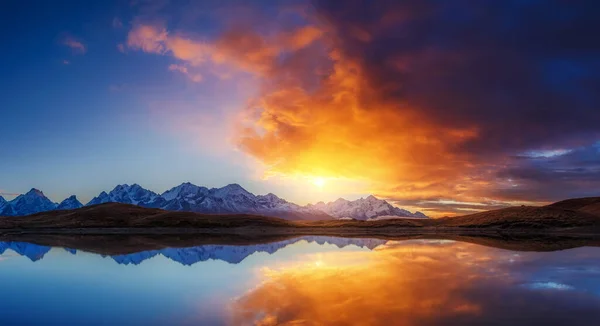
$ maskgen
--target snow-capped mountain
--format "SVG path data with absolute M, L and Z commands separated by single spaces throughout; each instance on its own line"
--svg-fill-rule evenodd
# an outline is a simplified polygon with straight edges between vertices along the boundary
M 413 218 L 427 218 L 427 216 L 420 212 L 412 213 L 406 210 L 393 206 L 386 201 L 378 199 L 372 195 L 365 198 L 361 198 L 354 201 L 349 201 L 341 198 L 326 204 L 322 202 L 318 203 L 312 206 L 336 218 L 351 218 L 360 220 L 364 220 L 380 218 L 392 218 L 396 217 Z
M 159 195 L 136 184 L 130 185 L 124 184 L 122 185 L 118 185 L 111 191 L 109 193 L 103 192 L 86 204 L 87 206 L 92 205 L 110 202 L 114 202 L 145 206 L 156 199 Z
M 249 192 L 237 184 L 232 184 L 219 188 L 214 188 L 210 189 L 194 185 L 190 183 L 184 183 L 167 191 L 152 202 L 144 204 L 142 206 L 179 211 L 189 211 L 201 213 L 239 213 L 256 214 L 291 219 L 330 219 L 331 217 L 321 211 L 308 207 L 303 207 L 286 201 L 272 194 L 261 196 L 257 196 Z
M 271 243 L 239 246 L 233 245 L 206 245 L 184 248 L 167 248 L 156 250 L 151 250 L 128 254 L 110 256 L 113 260 L 119 264 L 129 265 L 130 264 L 137 265 L 150 258 L 161 255 L 181 264 L 189 266 L 202 261 L 213 260 L 221 260 L 233 264 L 238 264 L 248 257 L 257 252 L 265 252 L 271 254 L 290 245 L 303 241 L 311 243 L 316 243 L 320 245 L 331 244 L 341 248 L 351 245 L 372 250 L 377 247 L 386 243 L 388 241 L 379 239 L 347 238 L 338 238 L 322 236 L 305 236 L 297 238 Z M 9 249 L 36 262 L 41 259 L 50 251 L 51 247 L 38 245 L 24 242 L 0 242 L 0 255 Z M 65 248 L 65 250 L 73 254 L 77 254 L 77 250 L 73 249 Z
M 428 218 L 420 212 L 413 213 L 393 206 L 384 200 L 380 200 L 372 196 L 354 201 L 339 199 L 334 202 L 326 204 L 321 202 L 315 205 L 301 206 L 287 201 L 271 193 L 264 195 L 254 195 L 237 184 L 232 184 L 219 188 L 210 189 L 192 184 L 188 182 L 166 191 L 160 195 L 144 188 L 137 184 L 129 185 L 125 184 L 117 186 L 108 193 L 104 191 L 87 203 L 87 206 L 110 202 L 114 202 L 137 205 L 150 208 L 158 208 L 174 211 L 184 211 L 213 214 L 241 213 L 262 215 L 294 220 L 310 220 L 340 218 L 353 218 L 363 220 L 377 218 L 403 217 L 414 218 Z M 82 206 L 75 196 L 71 196 L 59 204 L 54 203 L 44 196 L 42 192 L 37 189 L 33 189 L 26 194 L 21 195 L 9 202 L 0 201 L 0 216 L 10 216 L 27 215 L 39 212 L 57 209 L 74 209 Z
M 40 190 L 33 188 L 28 192 L 18 196 L 13 200 L 5 203 L 0 211 L 0 216 L 5 216 L 28 215 L 55 209 L 57 204 L 48 199 Z
M 72 195 L 60 203 L 56 208 L 57 210 L 61 210 L 76 209 L 84 206 L 83 205 L 78 199 L 77 199 L 75 195 Z
M 8 202 L 1 196 L 0 197 L 0 213 L 4 207 Z
M 188 182 L 172 188 L 166 191 L 161 195 L 165 200 L 169 201 L 178 198 L 195 198 L 199 196 L 204 196 L 209 193 L 209 189 L 205 187 L 200 187 Z

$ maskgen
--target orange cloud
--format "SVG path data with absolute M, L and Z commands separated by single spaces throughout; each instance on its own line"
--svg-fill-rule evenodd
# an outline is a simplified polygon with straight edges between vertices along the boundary
M 443 190 L 445 194 L 452 191 L 452 187 L 442 186 L 447 180 L 460 177 L 460 172 L 469 164 L 466 156 L 454 153 L 452 149 L 477 136 L 478 130 L 474 127 L 459 128 L 435 124 L 408 104 L 383 100 L 379 94 L 381 90 L 370 85 L 362 66 L 336 49 L 334 36 L 327 34 L 326 26 L 307 25 L 269 36 L 262 35 L 251 28 L 235 27 L 224 32 L 214 41 L 193 39 L 177 33 L 172 34 L 162 27 L 150 25 L 137 25 L 129 32 L 127 44 L 130 48 L 152 53 L 172 56 L 184 64 L 171 64 L 168 69 L 186 74 L 194 81 L 201 81 L 200 73 L 191 74 L 189 66 L 198 71 L 206 67 L 225 66 L 234 71 L 244 71 L 262 79 L 261 95 L 253 99 L 243 114 L 235 138 L 240 148 L 267 165 L 269 174 L 319 176 L 360 180 L 371 184 L 371 191 L 382 193 L 389 191 L 395 195 L 411 190 L 407 197 L 427 198 Z M 307 88 L 306 79 L 314 79 L 315 75 L 319 76 L 316 87 Z M 319 39 L 322 44 L 312 47 Z M 285 60 L 281 60 L 282 53 L 286 55 Z
M 128 47 L 150 53 L 171 55 L 176 59 L 187 64 L 198 67 L 204 66 L 225 65 L 234 70 L 248 72 L 260 75 L 268 74 L 273 67 L 274 62 L 278 56 L 285 52 L 301 49 L 316 41 L 322 34 L 320 30 L 312 26 L 303 27 L 284 33 L 279 33 L 272 37 L 266 37 L 259 34 L 250 29 L 234 28 L 225 32 L 217 39 L 213 41 L 198 40 L 178 34 L 170 35 L 166 29 L 159 26 L 138 24 L 129 32 L 127 42 Z
M 167 39 L 168 35 L 166 29 L 147 25 L 136 25 L 128 34 L 127 45 L 132 48 L 136 49 L 140 49 L 146 52 L 162 54 L 166 52 L 167 48 L 164 43 Z
M 374 7 L 370 2 L 351 1 L 341 10 L 335 1 L 320 1 L 289 20 L 283 10 L 270 23 L 262 17 L 238 13 L 234 23 L 224 20 L 222 31 L 215 36 L 203 37 L 180 30 L 169 31 L 162 25 L 137 24 L 129 33 L 126 45 L 131 49 L 173 57 L 176 67 L 183 67 L 206 78 L 216 75 L 226 78 L 249 75 L 259 91 L 240 112 L 234 139 L 238 147 L 265 166 L 267 176 L 274 175 L 352 180 L 366 187 L 362 190 L 433 215 L 457 214 L 517 203 L 540 203 L 565 194 L 564 188 L 586 188 L 586 192 L 572 191 L 577 195 L 592 195 L 598 183 L 598 168 L 577 169 L 582 163 L 569 163 L 568 169 L 552 167 L 550 161 L 541 170 L 539 160 L 515 158 L 515 154 L 538 148 L 550 149 L 589 145 L 598 139 L 598 115 L 591 104 L 597 97 L 583 73 L 579 75 L 572 71 L 594 71 L 586 60 L 573 59 L 572 66 L 585 69 L 564 69 L 563 63 L 554 64 L 562 55 L 565 42 L 580 40 L 584 48 L 590 30 L 567 20 L 550 24 L 548 20 L 535 20 L 537 29 L 525 28 L 531 22 L 518 15 L 498 16 L 520 26 L 523 33 L 507 33 L 506 24 L 476 15 L 455 19 L 446 6 L 432 0 L 390 1 Z M 547 69 L 555 69 L 587 96 L 581 96 L 571 87 L 556 87 L 559 78 L 548 78 Z M 547 31 L 542 51 L 527 40 L 538 38 L 537 31 Z M 489 11 L 495 5 L 483 3 L 467 10 L 472 13 Z M 475 23 L 482 28 L 476 32 L 465 32 L 464 27 Z M 573 31 L 573 35 L 562 42 L 562 29 Z M 447 210 L 441 207 L 442 203 L 451 203 Z M 552 67 L 540 67 L 541 61 Z M 455 9 L 464 11 L 461 3 Z
M 332 50 L 328 59 L 332 62 L 329 74 L 323 77 L 316 88 L 309 90 L 302 86 L 302 80 L 285 79 L 285 83 L 266 82 L 263 94 L 252 103 L 247 110 L 246 121 L 237 137 L 240 148 L 267 164 L 272 172 L 348 178 L 371 181 L 371 191 L 382 193 L 387 189 L 399 198 L 424 198 L 454 191 L 462 172 L 471 165 L 467 156 L 453 149 L 476 137 L 478 133 L 476 126 L 459 128 L 435 124 L 409 104 L 392 102 L 381 99 L 378 89 L 369 84 L 362 67 L 357 63 Z M 274 68 L 275 76 L 287 76 L 306 69 L 296 66 Z
M 70 36 L 68 36 L 63 40 L 62 44 L 72 49 L 75 54 L 85 54 L 87 51 L 87 47 L 81 42 Z
M 172 64 L 168 67 L 170 71 L 177 71 L 188 76 L 191 81 L 196 82 L 201 82 L 203 78 L 202 79 L 202 75 L 195 73 L 190 72 L 188 68 L 186 66 L 174 64 Z

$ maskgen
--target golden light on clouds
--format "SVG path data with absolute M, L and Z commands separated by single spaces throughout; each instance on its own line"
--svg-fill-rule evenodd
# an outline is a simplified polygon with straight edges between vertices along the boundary
M 266 169 L 265 176 L 280 176 L 310 178 L 312 185 L 322 190 L 338 191 L 337 197 L 355 193 L 391 193 L 400 198 L 426 198 L 454 190 L 443 185 L 449 179 L 456 179 L 469 160 L 451 149 L 477 136 L 478 130 L 472 127 L 458 128 L 436 125 L 408 104 L 385 100 L 380 95 L 381 89 L 371 84 L 361 63 L 347 56 L 337 48 L 335 33 L 325 24 L 312 24 L 291 28 L 268 35 L 257 33 L 258 26 L 234 26 L 212 41 L 194 39 L 181 33 L 168 31 L 163 26 L 138 24 L 129 33 L 127 44 L 131 49 L 172 56 L 181 62 L 169 66 L 170 70 L 187 75 L 194 82 L 203 83 L 207 75 L 217 71 L 248 72 L 259 82 L 258 95 L 249 99 L 247 107 L 237 115 L 233 137 L 236 146 L 262 163 Z M 329 179 L 351 180 L 355 184 L 368 185 L 358 190 L 329 185 Z
M 539 35 L 518 34 L 524 39 L 514 43 L 514 33 L 508 35 L 504 24 L 472 17 L 482 27 L 479 33 L 464 32 L 461 19 L 448 19 L 449 10 L 442 2 L 410 1 L 385 1 L 379 6 L 373 6 L 367 1 L 350 2 L 341 11 L 333 2 L 321 1 L 306 6 L 278 7 L 266 12 L 245 5 L 238 13 L 231 7 L 214 34 L 202 35 L 192 29 L 170 29 L 154 20 L 135 20 L 126 43 L 129 49 L 173 57 L 170 70 L 186 75 L 193 83 L 201 84 L 223 79 L 252 87 L 252 94 L 239 106 L 231 136 L 234 146 L 265 166 L 265 176 L 312 177 L 351 180 L 367 185 L 360 192 L 373 194 L 405 207 L 425 207 L 428 215 L 443 215 L 479 209 L 468 204 L 474 202 L 501 202 L 509 206 L 514 200 L 538 204 L 560 193 L 560 187 L 544 187 L 540 185 L 559 183 L 574 189 L 585 187 L 590 195 L 595 187 L 586 176 L 597 172 L 576 170 L 577 164 L 566 160 L 567 169 L 554 167 L 550 162 L 539 165 L 540 158 L 523 158 L 518 155 L 533 150 L 587 146 L 597 141 L 599 116 L 572 91 L 558 92 L 538 64 L 560 58 L 562 44 L 548 45 L 548 57 L 541 61 L 535 56 L 547 52 L 526 50 L 527 39 L 537 39 Z M 529 19 L 508 15 L 511 24 L 519 22 L 527 32 Z M 489 12 L 488 3 L 470 5 L 469 12 Z M 549 31 L 558 25 L 538 20 L 540 30 Z M 458 204 L 444 208 L 437 204 L 449 200 Z M 573 24 L 565 20 L 561 28 L 571 29 Z M 563 33 L 545 39 L 558 42 Z M 565 169 L 572 178 L 560 177 Z M 579 109 L 571 110 L 572 103 L 579 103 Z M 590 100 L 597 93 L 588 89 Z M 500 42 L 490 42 L 494 35 Z

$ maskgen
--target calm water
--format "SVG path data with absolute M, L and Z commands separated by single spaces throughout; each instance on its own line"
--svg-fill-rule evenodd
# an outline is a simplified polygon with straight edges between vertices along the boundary
M 276 243 L 247 246 L 210 245 L 181 249 L 166 249 L 119 256 L 105 256 L 62 248 L 53 248 L 18 242 L 0 242 L 0 325 L 321 325 L 596 325 L 600 319 L 600 248 L 587 247 L 553 252 L 517 252 L 452 241 L 388 241 L 373 239 L 348 239 L 321 237 L 306 237 Z

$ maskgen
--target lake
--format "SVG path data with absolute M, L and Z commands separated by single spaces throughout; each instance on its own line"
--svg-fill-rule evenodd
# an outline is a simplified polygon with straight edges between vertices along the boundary
M 0 325 L 532 325 L 596 325 L 600 317 L 600 248 L 584 247 L 550 252 L 514 251 L 449 240 L 420 240 L 390 241 L 379 239 L 355 239 L 310 236 L 263 244 L 237 246 L 229 245 L 205 245 L 187 248 L 170 248 L 113 256 L 96 254 L 73 249 L 42 246 L 24 242 L 0 242 L 0 277 L 2 281 L 0 301 Z

